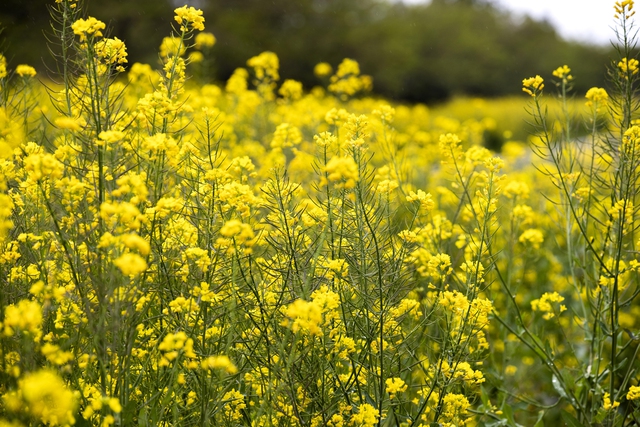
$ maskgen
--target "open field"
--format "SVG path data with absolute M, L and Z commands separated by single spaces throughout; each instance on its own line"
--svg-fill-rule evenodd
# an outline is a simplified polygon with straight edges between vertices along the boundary
M 280 79 L 278 57 L 269 51 L 251 58 L 223 84 L 202 84 L 201 76 L 215 38 L 205 30 L 200 10 L 185 6 L 175 10 L 174 29 L 160 47 L 161 65 L 127 64 L 126 46 L 119 39 L 103 37 L 107 25 L 95 18 L 80 16 L 74 0 L 59 0 L 51 11 L 60 49 L 55 80 L 44 80 L 29 65 L 9 66 L 0 54 L 0 426 L 402 426 L 631 426 L 640 423 L 640 265 L 639 254 L 640 133 L 637 92 L 640 64 L 632 56 L 633 1 L 614 4 L 622 47 L 610 67 L 611 87 L 572 93 L 572 72 L 566 65 L 523 81 L 525 96 L 497 99 L 457 98 L 438 106 L 398 104 L 371 95 L 371 80 L 354 60 L 316 66 L 315 73 L 325 84 L 305 92 L 298 81 Z

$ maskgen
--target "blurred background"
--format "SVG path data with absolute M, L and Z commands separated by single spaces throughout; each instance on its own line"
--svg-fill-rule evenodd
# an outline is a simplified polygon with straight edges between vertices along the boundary
M 280 59 L 281 78 L 299 79 L 308 89 L 320 83 L 312 71 L 317 62 L 327 62 L 336 67 L 345 56 L 357 60 L 363 73 L 373 76 L 374 93 L 397 101 L 433 103 L 461 95 L 492 97 L 521 93 L 521 79 L 537 74 L 548 78 L 552 70 L 567 63 L 572 69 L 577 93 L 583 95 L 591 86 L 605 86 L 607 65 L 617 56 L 611 44 L 593 44 L 563 39 L 549 21 L 508 12 L 494 0 L 436 0 L 417 2 L 382 0 L 191 0 L 186 3 L 204 10 L 206 30 L 215 34 L 217 42 L 212 51 L 214 65 L 205 79 L 212 82 L 225 81 L 237 67 L 246 66 L 247 59 L 266 50 L 275 52 Z M 125 41 L 129 51 L 129 63 L 142 62 L 157 66 L 159 48 L 162 38 L 170 34 L 174 8 L 186 4 L 184 0 L 87 0 L 86 13 L 107 23 L 110 34 Z M 55 0 L 0 0 L 0 51 L 5 54 L 11 68 L 24 62 L 42 70 L 52 60 L 47 48 L 46 35 L 50 33 L 48 6 Z

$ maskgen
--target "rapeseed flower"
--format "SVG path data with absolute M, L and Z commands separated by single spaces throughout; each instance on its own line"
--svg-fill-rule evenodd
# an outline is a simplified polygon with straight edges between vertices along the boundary
M 385 380 L 386 387 L 385 391 L 390 395 L 390 399 L 395 399 L 397 394 L 401 393 L 407 390 L 408 386 L 401 378 L 389 378 Z
M 377 422 L 379 418 L 379 413 L 371 404 L 365 403 L 358 406 L 357 409 L 358 412 L 352 415 L 349 425 L 355 427 L 373 427 Z
M 2 79 L 6 77 L 7 75 L 7 66 L 6 57 L 2 54 L 0 54 L 0 79 Z
M 603 396 L 603 409 L 606 411 L 617 408 L 620 404 L 621 403 L 617 401 L 611 402 L 610 395 L 608 392 L 605 392 Z
M 72 29 L 75 35 L 79 36 L 81 42 L 85 42 L 89 38 L 95 38 L 102 37 L 102 32 L 106 27 L 104 22 L 100 21 L 93 17 L 89 17 L 86 19 L 79 19 L 72 24 Z
M 174 10 L 175 15 L 174 19 L 180 26 L 181 31 L 185 32 L 189 31 L 190 26 L 194 29 L 201 31 L 205 30 L 204 29 L 204 19 L 202 11 L 185 5 L 181 7 Z
M 332 67 L 329 63 L 323 62 L 316 64 L 314 68 L 314 74 L 318 77 L 325 77 L 330 75 L 333 71 Z
M 617 19 L 621 18 L 625 20 L 629 19 L 636 13 L 633 10 L 634 4 L 634 0 L 621 0 L 616 2 L 614 6 L 615 13 L 614 17 Z
M 523 80 L 523 91 L 534 97 L 540 95 L 544 87 L 544 80 L 538 75 L 534 76 L 536 77 L 527 78 Z
M 585 96 L 587 100 L 586 104 L 588 107 L 595 106 L 597 107 L 606 103 L 609 98 L 608 94 L 604 88 L 593 87 L 588 90 Z
M 21 64 L 16 67 L 16 74 L 17 74 L 22 77 L 32 77 L 36 75 L 36 70 L 31 66 L 23 64 Z M 0 76 L 1 74 L 1 69 L 0 71 Z
M 532 228 L 526 230 L 519 236 L 518 241 L 525 244 L 530 245 L 535 249 L 539 249 L 541 244 L 544 242 L 544 236 L 541 230 Z
M 42 307 L 38 302 L 24 299 L 18 302 L 17 305 L 13 304 L 5 306 L 4 319 L 0 326 L 2 333 L 6 336 L 12 336 L 19 331 L 24 333 L 28 333 L 35 337 L 40 336 L 43 318 L 42 315 Z
M 638 73 L 640 63 L 637 59 L 633 58 L 629 59 L 628 58 L 624 58 L 618 62 L 617 67 L 618 67 L 623 78 L 628 79 L 629 75 L 634 75 Z
M 140 255 L 133 253 L 125 253 L 114 260 L 114 265 L 120 269 L 122 273 L 126 276 L 137 276 L 146 270 L 148 266 L 145 260 Z
M 359 179 L 359 174 L 358 167 L 352 157 L 332 157 L 322 170 L 328 175 L 322 177 L 321 185 L 327 185 L 329 182 L 334 183 L 336 188 L 351 189 L 355 187 L 356 183 Z
M 178 37 L 173 36 L 164 37 L 159 48 L 161 57 L 167 59 L 171 57 L 179 56 L 183 56 L 186 52 L 186 47 L 182 39 Z
M 122 41 L 116 37 L 112 38 L 105 38 L 96 43 L 94 47 L 97 56 L 104 64 L 111 66 L 115 66 L 116 71 L 123 72 L 124 70 L 123 64 L 127 63 L 127 55 L 126 47 L 123 41 Z
M 213 47 L 217 41 L 215 37 L 212 33 L 206 32 L 201 32 L 196 35 L 194 47 L 199 50 L 207 49 Z
M 631 386 L 628 391 L 626 398 L 627 400 L 631 401 L 640 399 L 640 386 Z
M 567 83 L 573 80 L 573 76 L 570 75 L 571 70 L 567 65 L 563 65 L 552 72 L 552 75 L 562 80 L 562 82 L 566 84 Z
M 561 305 L 556 309 L 552 303 L 560 303 L 564 301 L 564 297 L 556 292 L 547 292 L 542 295 L 541 298 L 533 300 L 531 303 L 532 310 L 547 313 L 543 316 L 545 320 L 549 320 L 555 317 L 556 313 L 560 313 L 566 310 L 566 306 Z
M 266 79 L 271 81 L 275 81 L 279 80 L 279 60 L 276 54 L 272 52 L 267 51 L 251 58 L 247 61 L 247 65 L 253 68 L 256 77 L 258 81 Z
M 18 383 L 18 390 L 2 396 L 8 407 L 13 407 L 29 414 L 45 424 L 53 426 L 64 426 L 76 423 L 74 416 L 77 405 L 77 395 L 65 385 L 64 381 L 54 372 L 49 370 L 41 370 L 25 375 Z

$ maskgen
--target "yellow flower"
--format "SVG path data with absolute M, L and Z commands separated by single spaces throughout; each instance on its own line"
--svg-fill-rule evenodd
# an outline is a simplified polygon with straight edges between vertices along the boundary
M 443 156 L 448 159 L 452 159 L 457 158 L 461 153 L 461 140 L 457 134 L 448 133 L 446 134 L 442 134 L 439 138 L 439 148 Z
M 628 78 L 630 75 L 634 75 L 638 73 L 640 63 L 636 58 L 629 59 L 624 57 L 617 65 L 621 73 L 624 78 Z
M 283 326 L 289 326 L 294 333 L 300 331 L 307 332 L 312 335 L 322 335 L 322 331 L 321 327 L 322 321 L 322 310 L 320 306 L 312 301 L 306 301 L 298 299 L 287 306 L 285 313 L 287 317 L 293 320 L 293 323 L 287 321 L 283 322 Z
M 88 37 L 100 37 L 104 34 L 100 31 L 106 28 L 105 22 L 100 21 L 93 17 L 89 17 L 86 19 L 79 19 L 72 24 L 72 28 L 74 32 L 74 34 L 79 36 L 81 42 L 86 41 Z
M 225 415 L 233 420 L 238 420 L 242 418 L 243 414 L 242 410 L 246 408 L 245 400 L 243 394 L 234 389 L 232 389 L 224 395 L 222 399 L 224 407 Z
M 66 425 L 75 423 L 74 415 L 77 405 L 77 401 L 73 391 L 68 388 L 60 377 L 55 372 L 48 370 L 42 370 L 27 375 L 19 381 L 19 392 L 25 405 L 25 409 L 44 423 L 50 425 Z
M 247 61 L 247 65 L 253 68 L 257 79 L 260 80 L 266 79 L 274 81 L 279 80 L 279 59 L 275 53 L 267 51 L 251 58 Z
M 611 402 L 610 395 L 608 392 L 605 392 L 603 398 L 603 409 L 607 411 L 617 408 L 620 404 L 621 403 L 617 401 Z
M 282 96 L 286 99 L 295 101 L 301 98 L 303 92 L 303 88 L 302 83 L 292 79 L 288 79 L 283 82 L 278 92 Z
M 346 58 L 339 64 L 337 72 L 330 78 L 330 83 L 328 87 L 329 91 L 337 95 L 344 100 L 353 95 L 361 91 L 370 89 L 371 83 L 369 76 L 361 76 L 358 62 L 348 58 Z
M 176 22 L 181 25 L 180 29 L 184 32 L 189 31 L 189 24 L 195 29 L 200 31 L 204 31 L 204 19 L 202 11 L 185 5 L 181 7 L 174 10 L 175 16 L 174 18 Z
M 16 72 L 19 76 L 24 77 L 32 77 L 36 75 L 36 70 L 32 67 L 28 65 L 23 64 L 16 66 Z
M 137 250 L 140 254 L 144 255 L 148 255 L 150 251 L 150 246 L 149 242 L 137 234 L 130 233 L 132 234 L 125 234 L 120 237 L 121 242 L 129 249 Z
M 35 336 L 39 335 L 42 322 L 42 307 L 36 301 L 26 300 L 20 300 L 17 305 L 13 304 L 9 305 L 5 308 L 4 318 L 4 322 L 0 324 L 3 328 L 3 334 L 6 336 L 12 336 L 17 329 L 23 332 L 29 333 Z
M 542 295 L 541 298 L 531 301 L 531 306 L 533 311 L 545 312 L 546 314 L 543 316 L 545 320 L 549 320 L 555 316 L 556 312 L 562 312 L 566 310 L 566 306 L 562 305 L 556 310 L 552 304 L 553 303 L 560 303 L 564 301 L 564 297 L 556 292 L 551 293 L 547 292 Z
M 314 135 L 314 141 L 318 146 L 323 147 L 327 147 L 333 145 L 335 145 L 338 141 L 336 136 L 335 136 L 329 132 L 321 132 L 320 134 Z
M 333 70 L 330 64 L 329 64 L 325 62 L 321 62 L 317 64 L 316 64 L 314 68 L 314 74 L 318 77 L 325 77 L 331 74 Z
M 122 64 L 128 63 L 126 47 L 123 41 L 122 41 L 116 37 L 112 38 L 107 38 L 100 41 L 95 44 L 95 52 L 98 58 L 104 63 L 108 65 L 115 65 L 117 71 L 124 71 Z
M 626 396 L 627 400 L 631 401 L 640 399 L 640 386 L 631 386 L 628 391 L 627 395 Z
M 385 383 L 386 383 L 386 392 L 390 395 L 390 399 L 394 399 L 398 393 L 401 393 L 407 390 L 408 386 L 402 379 L 398 378 L 388 378 Z
M 220 356 L 211 356 L 201 361 L 201 367 L 203 370 L 220 369 L 225 371 L 229 374 L 233 374 L 237 372 L 237 368 L 225 354 Z
M 371 405 L 366 402 L 358 407 L 358 413 L 353 415 L 351 419 L 350 425 L 354 427 L 372 427 L 376 424 L 379 417 L 378 411 Z
M 587 106 L 590 107 L 595 104 L 596 106 L 607 101 L 609 97 L 605 89 L 596 87 L 591 87 L 587 92 L 585 96 L 588 101 L 586 103 Z
M 407 201 L 410 202 L 418 201 L 420 204 L 420 208 L 427 212 L 431 211 L 434 207 L 434 203 L 432 197 L 432 195 L 421 190 L 418 190 L 417 193 L 411 190 L 409 194 L 406 198 Z
M 54 124 L 57 128 L 66 130 L 77 131 L 81 130 L 82 126 L 79 121 L 71 117 L 62 116 L 64 117 L 59 117 L 54 120 Z
M 183 42 L 181 38 L 173 36 L 167 36 L 169 37 L 164 37 L 159 48 L 160 52 L 160 56 L 163 58 L 168 58 L 171 56 L 182 56 L 186 51 L 186 47 Z
M 564 65 L 552 71 L 552 75 L 560 79 L 565 83 L 572 80 L 573 78 L 570 74 L 571 70 L 570 69 L 567 65 Z
M 129 276 L 136 276 L 145 271 L 148 267 L 146 261 L 139 255 L 131 253 L 125 253 L 113 261 L 114 265 L 120 269 L 124 275 Z
M 302 142 L 302 134 L 298 128 L 287 123 L 283 123 L 278 125 L 274 133 L 274 137 L 270 144 L 272 148 L 286 148 L 295 146 Z
M 237 244 L 243 244 L 249 246 L 253 245 L 255 236 L 253 230 L 249 224 L 245 224 L 238 220 L 231 220 L 226 222 L 220 230 L 220 234 L 225 237 L 230 238 L 234 238 Z
M 195 40 L 195 49 L 201 50 L 206 48 L 210 48 L 214 46 L 216 42 L 216 38 L 212 33 L 208 32 L 201 32 L 196 35 Z
M 6 59 L 4 55 L 0 54 L 0 79 L 5 78 L 7 75 L 7 64 Z
M 538 75 L 534 76 L 536 77 L 527 78 L 523 80 L 523 91 L 527 93 L 532 96 L 536 96 L 539 95 L 544 87 L 543 78 Z
M 634 0 L 624 0 L 620 1 L 617 1 L 614 6 L 615 13 L 614 17 L 619 20 L 621 16 L 624 20 L 631 18 L 635 13 L 635 11 L 632 11 L 634 4 Z
M 327 181 L 336 183 L 336 188 L 350 189 L 355 187 L 356 183 L 359 179 L 359 173 L 357 163 L 350 157 L 332 157 L 323 169 L 327 176 L 322 178 L 320 185 L 326 185 Z
M 541 244 L 544 242 L 544 236 L 541 230 L 532 228 L 526 230 L 520 235 L 518 240 L 522 243 L 531 245 L 535 249 L 539 249 Z
M 24 159 L 24 169 L 29 172 L 29 176 L 35 181 L 39 181 L 44 178 L 59 179 L 64 175 L 64 166 L 61 162 L 57 160 L 55 156 L 51 154 L 43 154 L 39 153 L 37 154 L 32 154 Z

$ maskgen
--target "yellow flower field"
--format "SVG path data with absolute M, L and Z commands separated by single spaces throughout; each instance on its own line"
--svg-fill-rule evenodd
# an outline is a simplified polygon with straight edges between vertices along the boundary
M 61 48 L 58 81 L 42 81 L 28 64 L 11 68 L 0 54 L 0 426 L 423 426 L 631 426 L 640 423 L 640 248 L 640 165 L 639 64 L 633 56 L 633 0 L 617 1 L 614 6 L 621 54 L 610 66 L 611 88 L 593 88 L 585 95 L 571 93 L 572 70 L 566 65 L 522 81 L 528 99 L 458 99 L 439 107 L 394 104 L 371 96 L 372 81 L 353 60 L 315 66 L 326 85 L 305 93 L 300 82 L 279 79 L 279 58 L 269 51 L 249 59 L 224 85 L 203 84 L 189 78 L 216 43 L 199 10 L 186 6 L 175 9 L 174 26 L 159 48 L 161 65 L 128 64 L 126 45 L 116 37 L 106 38 L 106 25 L 97 18 L 82 16 L 80 0 L 55 0 L 51 13 Z

